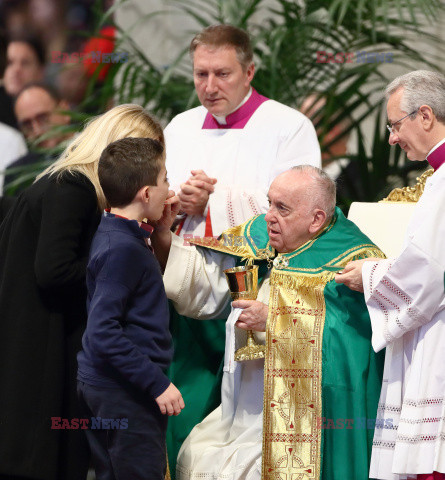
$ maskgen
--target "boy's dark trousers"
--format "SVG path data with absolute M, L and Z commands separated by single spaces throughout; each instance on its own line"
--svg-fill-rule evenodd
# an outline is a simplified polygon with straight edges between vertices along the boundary
M 90 447 L 97 480 L 164 480 L 166 468 L 166 445 L 165 441 L 168 416 L 161 414 L 158 405 L 149 396 L 134 389 L 107 388 L 88 385 L 78 380 L 78 391 L 83 417 L 89 419 L 87 431 L 85 430 Z M 114 420 L 114 429 L 110 420 Z M 109 428 L 96 428 L 100 426 Z

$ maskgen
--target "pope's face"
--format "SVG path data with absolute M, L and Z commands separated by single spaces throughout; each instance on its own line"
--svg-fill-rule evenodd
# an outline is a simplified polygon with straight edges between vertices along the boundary
M 425 159 L 431 147 L 428 147 L 427 139 L 425 137 L 425 133 L 422 127 L 421 120 L 421 115 L 418 111 L 415 117 L 408 117 L 399 122 L 400 119 L 412 112 L 406 112 L 400 108 L 404 88 L 400 88 L 389 97 L 387 105 L 387 110 L 388 122 L 393 125 L 393 133 L 390 134 L 389 141 L 390 145 L 398 144 L 406 153 L 408 159 L 414 161 L 421 161 Z
M 267 228 L 271 246 L 281 253 L 291 252 L 295 250 L 312 238 L 314 232 L 310 230 L 314 219 L 313 210 L 307 190 L 310 186 L 306 176 L 294 171 L 289 171 L 278 176 L 272 183 L 269 190 L 268 195 L 270 207 L 265 217 L 267 224 Z
M 235 48 L 230 46 L 214 48 L 201 45 L 196 48 L 193 58 L 193 68 L 195 88 L 199 99 L 201 103 L 211 114 L 219 116 L 225 116 L 234 111 L 242 101 L 247 94 L 254 74 L 254 65 L 252 64 L 244 71 L 238 60 Z

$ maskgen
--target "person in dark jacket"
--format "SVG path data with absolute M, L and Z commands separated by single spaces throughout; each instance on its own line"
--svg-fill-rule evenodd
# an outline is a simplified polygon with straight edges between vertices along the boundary
M 14 203 L 15 199 L 11 197 L 0 196 L 0 224 L 6 216 L 7 213 Z
M 85 275 L 90 244 L 99 222 L 101 210 L 106 207 L 106 201 L 98 180 L 97 167 L 101 152 L 109 143 L 125 137 L 152 137 L 164 143 L 162 129 L 141 106 L 134 105 L 121 105 L 93 120 L 67 148 L 60 158 L 39 176 L 34 184 L 21 193 L 0 226 L 0 479 L 20 477 L 46 480 L 85 479 L 89 460 L 88 449 L 83 429 L 58 429 L 53 418 L 79 418 L 76 391 L 76 355 L 81 347 L 81 339 L 86 323 L 86 298 Z
M 148 242 L 154 227 L 143 220 L 152 223 L 166 217 L 174 218 L 179 210 L 179 200 L 169 188 L 165 163 L 165 150 L 161 143 L 152 139 L 125 138 L 111 144 L 103 151 L 99 164 L 99 180 L 111 209 L 104 213 L 92 243 L 87 271 L 87 303 L 88 319 L 78 359 L 78 390 L 85 419 L 91 423 L 86 431 L 98 480 L 120 479 L 145 480 L 164 480 L 166 472 L 166 443 L 167 415 L 178 415 L 184 407 L 182 396 L 166 375 L 173 353 L 172 340 L 169 328 L 169 309 L 160 266 Z M 102 428 L 95 428 L 102 418 L 111 419 L 112 424 L 99 424 Z

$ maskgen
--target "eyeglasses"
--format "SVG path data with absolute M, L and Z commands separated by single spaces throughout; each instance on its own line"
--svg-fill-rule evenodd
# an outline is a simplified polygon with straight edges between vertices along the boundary
M 395 122 L 391 123 L 387 125 L 387 128 L 390 133 L 390 134 L 394 134 L 394 126 L 399 124 L 405 119 L 417 113 L 418 110 L 415 110 L 402 118 L 399 120 Z
M 36 117 L 26 119 L 18 122 L 20 128 L 25 135 L 26 136 L 33 132 L 33 122 L 35 122 L 42 128 L 48 127 L 50 120 L 52 112 L 44 112 L 35 116 Z

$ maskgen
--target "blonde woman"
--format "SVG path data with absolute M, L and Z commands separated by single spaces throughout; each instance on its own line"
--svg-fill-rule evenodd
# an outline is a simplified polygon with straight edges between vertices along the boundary
M 86 322 L 86 304 L 85 274 L 90 244 L 106 204 L 98 179 L 98 163 L 102 150 L 110 143 L 125 137 L 149 137 L 164 142 L 162 129 L 141 106 L 133 105 L 120 105 L 91 121 L 66 149 L 61 158 L 41 174 L 34 183 L 20 195 L 0 227 L 0 479 L 20 477 L 49 480 L 85 479 L 88 466 L 88 452 L 77 413 L 76 392 L 76 354 L 81 346 L 81 338 Z

